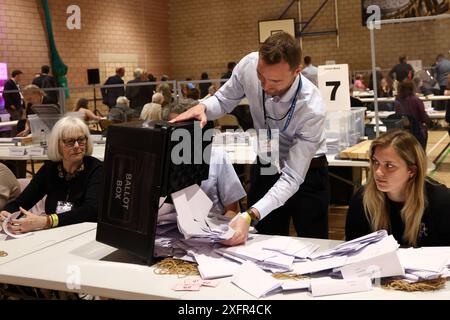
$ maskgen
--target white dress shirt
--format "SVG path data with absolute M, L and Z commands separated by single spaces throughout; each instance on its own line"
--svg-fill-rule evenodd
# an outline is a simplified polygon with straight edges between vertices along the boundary
M 253 207 L 258 210 L 262 219 L 272 211 L 283 205 L 289 198 L 295 194 L 303 182 L 313 156 L 326 155 L 326 141 L 324 128 L 326 112 L 319 90 L 308 80 L 304 76 L 299 75 L 286 93 L 281 97 L 272 97 L 266 94 L 265 100 L 267 115 L 276 119 L 280 119 L 288 112 L 301 78 L 302 84 L 301 90 L 297 97 L 295 110 L 289 125 L 286 130 L 282 133 L 287 117 L 281 121 L 266 119 L 271 129 L 279 129 L 279 153 L 281 168 L 281 176 L 271 189 Z M 257 65 L 259 57 L 258 52 L 253 52 L 242 59 L 235 68 L 231 78 L 211 97 L 202 102 L 206 107 L 206 113 L 208 120 L 214 120 L 226 113 L 230 113 L 245 96 L 248 100 L 254 124 L 256 130 L 267 128 L 264 117 L 262 90 L 261 84 L 257 76 Z

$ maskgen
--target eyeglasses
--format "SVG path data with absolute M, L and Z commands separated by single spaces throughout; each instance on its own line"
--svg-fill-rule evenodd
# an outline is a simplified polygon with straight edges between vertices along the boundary
M 78 146 L 83 146 L 85 145 L 87 141 L 87 137 L 85 136 L 83 136 L 76 139 L 62 139 L 62 141 L 66 147 L 70 147 L 71 148 L 75 146 L 75 143 L 78 143 Z

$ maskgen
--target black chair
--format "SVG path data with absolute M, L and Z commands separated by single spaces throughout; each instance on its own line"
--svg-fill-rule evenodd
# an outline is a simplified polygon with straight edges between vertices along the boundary
M 422 146 L 424 150 L 426 150 L 427 138 L 427 134 L 423 132 L 420 124 L 418 120 L 413 116 L 408 114 L 394 113 L 383 120 L 383 123 L 387 126 L 387 130 L 400 129 L 404 129 L 409 130 L 411 134 L 413 134 Z

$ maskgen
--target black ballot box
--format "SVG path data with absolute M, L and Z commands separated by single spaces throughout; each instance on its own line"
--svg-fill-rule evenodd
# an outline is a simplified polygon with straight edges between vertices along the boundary
M 201 130 L 199 122 L 195 121 L 172 124 L 160 121 L 140 121 L 109 126 L 106 143 L 104 166 L 104 178 L 100 203 L 96 240 L 114 247 L 125 250 L 145 260 L 150 266 L 154 261 L 153 257 L 158 209 L 160 205 L 160 197 L 165 197 L 184 188 L 207 179 L 209 170 L 209 162 L 211 149 L 212 131 L 205 131 L 213 128 L 210 123 Z

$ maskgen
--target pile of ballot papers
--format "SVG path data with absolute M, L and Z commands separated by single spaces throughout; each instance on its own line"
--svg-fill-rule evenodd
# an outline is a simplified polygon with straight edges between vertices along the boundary
M 372 289 L 372 280 L 388 277 L 414 282 L 450 276 L 450 248 L 443 247 L 435 248 L 400 249 L 396 240 L 383 229 L 353 240 L 345 242 L 331 248 L 321 248 L 312 242 L 297 238 L 251 234 L 246 244 L 230 247 L 221 245 L 220 241 L 231 237 L 234 232 L 228 225 L 229 221 L 222 217 L 211 217 L 209 211 L 212 205 L 208 197 L 196 185 L 172 194 L 173 204 L 161 204 L 158 219 L 157 236 L 155 242 L 155 255 L 160 256 L 170 256 L 189 261 L 196 262 L 202 279 L 213 279 L 225 277 L 232 277 L 230 282 L 257 298 L 284 291 L 307 290 L 314 296 L 318 296 L 368 291 Z M 285 273 L 293 275 L 309 275 L 307 279 L 282 281 L 271 277 L 275 273 Z
M 197 184 L 171 194 L 173 204 L 160 203 L 160 209 L 158 213 L 157 232 L 157 236 L 162 236 L 176 229 L 180 232 L 184 239 L 196 240 L 200 242 L 216 242 L 229 239 L 233 236 L 234 230 L 229 227 L 229 220 L 221 216 L 214 215 L 210 215 L 210 210 L 212 207 L 212 202 L 204 192 L 200 188 Z
M 450 277 L 450 247 L 423 247 L 421 248 L 398 249 L 398 255 L 401 263 L 405 270 L 404 276 L 398 278 L 406 281 L 412 283 L 427 280 L 431 280 L 442 277 L 446 278 Z

